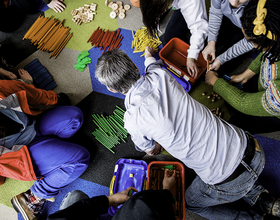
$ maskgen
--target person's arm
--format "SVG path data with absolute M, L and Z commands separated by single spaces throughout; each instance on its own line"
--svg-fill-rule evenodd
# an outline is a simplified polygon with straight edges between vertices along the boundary
M 268 108 L 269 103 L 268 99 L 270 99 L 269 96 L 269 90 L 253 93 L 248 93 L 241 90 L 240 90 L 232 85 L 230 85 L 225 81 L 223 79 L 219 78 L 215 83 L 213 88 L 216 93 L 217 93 L 227 102 L 233 107 L 239 111 L 245 114 L 256 116 L 280 116 L 280 114 L 275 111 L 277 109 L 273 109 L 269 107 Z M 278 111 L 279 113 L 279 108 Z
M 261 66 L 262 62 L 261 63 L 261 58 L 263 54 L 263 52 L 261 52 L 251 63 L 248 68 L 249 69 L 253 72 L 256 72 L 254 73 L 259 74 L 261 70 Z
M 130 190 L 135 191 L 133 192 L 138 192 L 137 188 L 132 187 L 128 187 L 128 188 L 122 191 L 109 196 L 107 196 L 103 195 L 81 200 L 66 208 L 62 210 L 60 210 L 50 215 L 49 215 L 47 220 L 70 220 L 85 219 L 89 219 L 93 220 L 98 218 L 101 214 L 103 214 L 107 213 L 109 207 L 111 206 L 116 207 L 124 203 L 130 198 L 128 195 Z
M 206 39 L 208 32 L 208 20 L 206 11 L 205 0 L 190 0 L 188 1 L 178 1 L 178 5 L 177 6 L 180 10 L 186 22 L 191 33 L 190 42 L 190 47 L 188 50 L 188 58 L 192 58 L 196 60 L 198 58 L 199 52 L 203 49 L 204 45 L 204 40 Z
M 162 150 L 163 152 L 163 147 L 159 144 L 156 142 L 155 143 L 155 148 L 153 150 L 149 151 L 145 151 L 147 154 L 151 156 L 159 154 Z
M 29 105 L 33 106 L 42 105 L 53 105 L 57 104 L 58 99 L 57 94 L 53 91 L 48 91 L 41 89 L 37 88 L 33 85 L 18 81 L 14 80 L 0 80 L 0 84 L 1 88 L 0 92 L 1 96 L 5 96 L 3 98 L 15 93 L 18 95 L 22 94 L 22 92 L 25 92 L 26 96 L 26 100 L 27 100 Z M 18 97 L 19 99 L 22 97 Z
M 1 67 L 0 68 L 0 77 L 1 75 L 0 79 L 9 79 L 13 80 L 17 79 L 17 76 L 13 73 L 10 71 L 8 71 L 4 69 Z
M 239 83 L 244 84 L 248 82 L 248 80 L 250 80 L 255 74 L 256 76 L 256 73 L 249 69 L 246 69 L 244 72 L 238 75 L 232 75 L 231 78 L 230 83 L 229 81 L 230 84 L 235 83 Z
M 214 92 L 218 93 L 221 97 L 233 107 L 239 111 L 245 114 L 256 116 L 272 116 L 271 110 L 266 107 L 268 102 L 262 100 L 266 100 L 268 95 L 270 94 L 268 88 L 266 91 L 262 91 L 254 93 L 248 93 L 241 90 L 230 84 L 221 78 L 218 78 L 218 74 L 212 71 L 208 71 L 206 75 L 205 82 L 213 87 Z M 247 71 L 252 74 L 251 70 Z M 274 112 L 277 114 L 277 111 Z
M 58 211 L 48 216 L 47 220 L 68 220 L 87 219 L 92 219 L 92 220 L 96 219 L 102 214 L 107 213 L 109 206 L 109 202 L 108 198 L 104 195 L 100 196 L 94 197 L 87 199 L 81 200 L 77 202 L 65 209 L 61 210 Z
M 210 70 L 206 75 L 205 82 L 210 85 L 214 85 L 213 90 L 217 93 L 222 97 L 232 106 L 239 111 L 245 114 L 256 116 L 279 116 L 279 101 L 277 97 L 279 96 L 278 92 L 275 93 L 275 91 L 279 91 L 280 85 L 280 81 L 277 77 L 268 84 L 267 88 L 262 91 L 254 93 L 247 93 L 231 85 L 222 79 L 218 77 L 216 73 Z M 244 73 L 248 79 L 255 74 L 260 74 L 261 66 L 261 61 L 260 59 L 263 53 L 260 53 L 256 59 L 250 64 L 248 68 Z M 276 75 L 279 75 L 279 71 L 277 67 Z M 278 63 L 274 64 L 278 66 Z
M 217 40 L 221 24 L 224 16 L 221 10 L 221 1 L 219 0 L 212 0 L 211 2 L 211 6 L 209 12 L 209 17 L 208 34 L 208 42 L 211 41 L 212 41 L 216 42 Z
M 170 171 L 167 169 L 165 169 L 163 183 L 163 190 L 165 190 L 165 189 L 170 191 L 173 195 L 174 196 L 176 196 L 176 170 Z
M 155 141 L 146 136 L 137 129 L 136 130 L 135 125 L 128 125 L 128 123 L 125 123 L 125 127 L 130 135 L 132 140 L 135 145 L 136 150 L 143 152 L 143 151 L 149 154 L 151 154 L 156 151 L 156 148 Z
M 151 47 L 147 46 L 146 45 L 145 52 L 145 59 L 144 64 L 146 68 L 151 64 L 157 61 L 156 60 L 153 56 L 155 53 L 155 52 Z
M 231 47 L 226 51 L 217 57 L 221 64 L 222 65 L 226 62 L 245 53 L 248 52 L 254 48 L 253 44 L 247 41 L 245 37 L 243 39 L 239 41 Z
M 221 10 L 221 1 L 219 0 L 212 0 L 211 2 L 211 6 L 209 12 L 209 16 L 208 35 L 208 43 L 204 50 L 202 52 L 204 58 L 206 61 L 209 54 L 211 57 L 211 62 L 215 60 L 216 56 L 215 52 L 216 50 L 216 43 L 218 36 L 219 32 L 223 17 L 223 14 Z

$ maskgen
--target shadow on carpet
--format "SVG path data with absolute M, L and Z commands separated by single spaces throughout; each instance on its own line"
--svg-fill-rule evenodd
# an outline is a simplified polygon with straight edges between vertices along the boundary
M 31 26 L 34 23 L 38 16 L 43 14 L 43 12 L 38 12 L 34 14 L 28 14 L 24 19 L 22 24 L 16 31 L 8 33 L 0 32 L 0 43 L 2 44 L 1 51 L 8 63 L 14 66 L 18 64 L 36 51 L 37 51 L 37 47 L 31 44 L 29 40 L 22 40 L 25 34 Z
M 116 153 L 114 154 L 96 140 L 92 134 L 92 133 L 97 127 L 92 120 L 92 115 L 95 114 L 111 115 L 114 109 L 118 106 L 124 109 L 124 100 L 118 98 L 95 92 L 93 92 L 84 99 L 79 103 L 76 106 L 80 108 L 84 114 L 84 121 L 83 125 L 80 129 L 69 141 L 71 141 L 81 145 L 88 149 L 91 155 L 91 161 L 88 168 L 81 177 L 86 180 L 90 181 L 109 187 L 111 179 L 113 175 L 115 164 L 120 158 L 124 158 L 141 159 L 145 154 L 144 152 L 140 152 L 135 149 L 134 145 L 129 136 L 127 137 L 126 143 L 122 143 L 111 149 Z

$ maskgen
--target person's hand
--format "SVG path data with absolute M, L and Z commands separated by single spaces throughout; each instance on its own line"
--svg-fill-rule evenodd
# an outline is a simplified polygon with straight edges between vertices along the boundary
M 199 72 L 199 71 L 195 62 L 195 60 L 191 59 L 187 59 L 186 66 L 187 66 L 187 70 L 189 74 L 192 78 L 196 78 Z
M 147 57 L 152 57 L 155 53 L 155 51 L 151 48 L 148 46 L 146 46 L 145 51 L 145 59 L 149 58 Z
M 220 68 L 221 64 L 221 62 L 217 59 L 215 59 L 213 63 L 209 65 L 209 69 L 215 71 L 216 71 Z
M 248 80 L 241 74 L 239 75 L 232 75 L 231 77 L 231 81 L 230 79 L 229 84 L 238 83 L 245 84 Z
M 56 12 L 60 12 L 64 11 L 65 7 L 66 7 L 64 3 L 63 4 L 63 0 L 53 0 L 48 4 L 46 5 L 50 8 L 51 8 Z
M 236 75 L 232 75 L 229 84 L 235 83 L 239 83 L 244 84 L 255 75 L 255 73 L 249 69 L 245 70 L 242 74 Z
M 176 184 L 176 170 L 173 170 L 171 171 L 167 169 L 165 169 L 164 177 L 163 181 L 162 185 L 163 183 L 163 189 L 166 189 L 172 192 L 175 188 Z
M 156 142 L 155 144 L 155 148 L 153 150 L 149 151 L 145 151 L 147 154 L 151 156 L 159 154 L 162 150 L 163 152 L 163 147 L 159 144 Z
M 121 204 L 122 204 L 127 201 L 130 197 L 128 195 L 129 191 L 132 190 L 135 192 L 139 192 L 138 191 L 136 188 L 132 187 L 128 187 L 127 189 L 112 195 L 108 196 L 107 197 L 109 202 L 109 206 L 117 207 L 118 206 Z
M 33 78 L 32 77 L 28 72 L 29 71 L 24 70 L 26 69 L 20 68 L 18 70 L 19 77 L 23 80 L 26 79 L 31 81 L 32 82 L 33 82 Z
M 17 79 L 17 76 L 13 73 L 2 68 L 0 68 L 0 76 L 4 77 L 5 78 L 13 80 Z
M 209 85 L 213 86 L 218 78 L 218 74 L 216 72 L 212 71 L 208 71 L 205 76 L 205 83 Z
M 216 44 L 215 41 L 209 41 L 207 46 L 206 46 L 202 52 L 203 57 L 207 62 L 208 55 L 211 59 L 210 60 L 210 62 L 212 62 L 216 59 L 215 52 L 216 52 L 215 49 Z

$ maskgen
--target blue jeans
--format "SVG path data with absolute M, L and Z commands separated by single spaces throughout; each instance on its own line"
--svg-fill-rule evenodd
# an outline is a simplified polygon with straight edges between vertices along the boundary
M 262 219 L 262 217 L 252 210 L 248 209 L 241 209 L 234 207 L 231 203 L 241 199 L 245 200 L 251 207 L 255 204 L 259 196 L 262 192 L 266 191 L 264 187 L 257 182 L 258 177 L 264 168 L 265 158 L 263 150 L 259 143 L 260 150 L 255 152 L 254 158 L 248 166 L 244 161 L 240 162 L 247 168 L 244 172 L 235 179 L 227 183 L 215 185 L 210 185 L 203 182 L 200 177 L 197 176 L 187 190 L 185 196 L 187 208 L 190 211 L 198 214 L 206 218 L 215 220 L 222 219 L 220 220 L 239 219 Z

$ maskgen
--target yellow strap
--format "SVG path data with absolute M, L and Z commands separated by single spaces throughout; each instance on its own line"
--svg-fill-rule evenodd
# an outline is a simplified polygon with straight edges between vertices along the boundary
M 255 26 L 253 30 L 253 32 L 255 35 L 259 35 L 263 34 L 263 36 L 266 32 L 266 27 L 264 23 L 264 21 L 266 17 L 267 13 L 267 9 L 265 8 L 264 8 L 266 1 L 267 0 L 259 0 L 257 7 L 257 10 L 256 14 L 257 16 L 253 22 L 253 23 Z M 272 31 L 268 31 L 266 37 L 272 40 L 273 38 L 271 32 Z
M 110 195 L 113 195 L 114 181 L 115 183 L 116 176 L 113 176 L 110 184 Z

